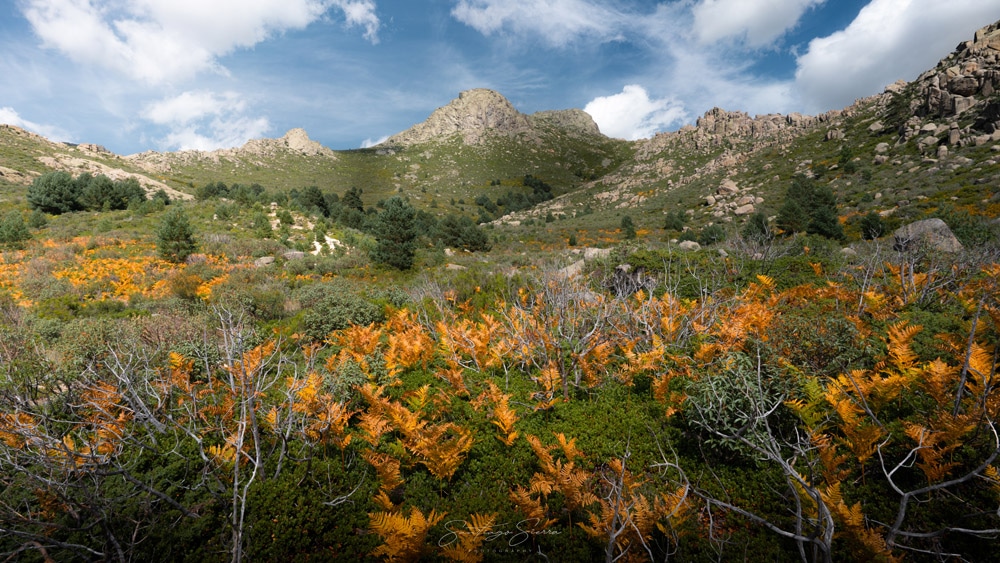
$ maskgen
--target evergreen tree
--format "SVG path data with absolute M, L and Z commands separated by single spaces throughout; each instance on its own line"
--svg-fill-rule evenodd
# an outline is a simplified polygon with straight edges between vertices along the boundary
M 765 243 L 770 241 L 774 238 L 774 234 L 768 224 L 766 215 L 762 212 L 758 212 L 751 215 L 746 225 L 741 232 L 741 236 L 748 241 L 758 243 Z
M 361 198 L 362 190 L 352 186 L 344 195 L 340 203 L 345 207 L 355 209 L 360 212 L 364 212 L 364 205 Z
M 480 251 L 488 251 L 491 247 L 487 234 L 467 216 L 448 214 L 438 224 L 438 230 L 441 242 L 445 246 L 453 248 L 460 248 L 471 252 Z
M 862 218 L 859 224 L 862 237 L 866 240 L 872 240 L 881 237 L 887 230 L 885 222 L 881 216 L 873 210 Z
M 836 206 L 836 197 L 829 186 L 820 186 L 812 179 L 800 175 L 795 177 L 786 194 L 785 202 L 778 212 L 777 226 L 787 233 L 805 232 L 835 239 L 843 239 L 843 229 L 838 220 Z
M 16 247 L 20 247 L 24 241 L 29 240 L 32 236 L 27 226 L 24 221 L 20 211 L 14 210 L 8 213 L 0 222 L 0 244 Z
M 177 263 L 183 262 L 186 258 L 196 250 L 196 243 L 193 230 L 183 209 L 178 206 L 172 206 L 171 210 L 166 213 L 156 232 L 158 253 L 162 259 Z
M 27 193 L 27 200 L 33 209 L 38 209 L 43 212 L 55 215 L 82 209 L 79 200 L 80 192 L 78 183 L 74 181 L 70 174 L 60 171 L 45 173 L 34 180 Z
M 401 197 L 395 196 L 385 201 L 385 209 L 377 216 L 372 225 L 372 230 L 377 242 L 371 254 L 372 261 L 401 270 L 406 270 L 412 267 L 414 259 L 417 234 L 415 226 L 416 212 L 408 202 Z
M 44 212 L 39 209 L 34 209 L 29 216 L 27 223 L 29 227 L 39 229 L 45 227 L 47 224 L 47 219 Z
M 637 236 L 636 230 L 633 222 L 630 216 L 627 215 L 622 218 L 621 222 L 620 227 L 626 240 L 634 240 Z

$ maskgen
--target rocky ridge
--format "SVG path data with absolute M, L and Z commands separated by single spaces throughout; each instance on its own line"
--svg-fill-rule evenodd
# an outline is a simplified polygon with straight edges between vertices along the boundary
M 190 199 L 190 195 L 174 189 L 164 183 L 149 176 L 131 170 L 128 161 L 99 145 L 89 143 L 73 144 L 50 141 L 43 137 L 11 125 L 0 125 L 0 139 L 6 137 L 15 141 L 27 141 L 38 147 L 34 159 L 49 169 L 63 171 L 76 175 L 86 172 L 95 175 L 104 175 L 113 180 L 122 180 L 133 176 L 150 196 L 161 189 L 173 199 Z M 32 171 L 20 171 L 5 167 L 0 167 L 0 179 L 15 185 L 29 185 L 39 174 Z
M 125 157 L 128 161 L 141 168 L 152 173 L 162 174 L 170 172 L 175 165 L 186 166 L 201 164 L 217 165 L 227 160 L 237 166 L 266 166 L 266 159 L 289 154 L 307 157 L 315 157 L 337 160 L 336 152 L 311 139 L 303 128 L 290 129 L 283 137 L 275 139 L 254 139 L 247 142 L 241 147 L 208 151 L 193 150 L 163 153 L 154 151 L 148 151 Z
M 522 135 L 538 140 L 539 129 L 546 125 L 553 126 L 575 135 L 601 135 L 598 127 L 591 117 L 581 110 L 543 111 L 529 116 L 521 113 L 502 95 L 489 89 L 473 89 L 459 93 L 458 97 L 446 105 L 433 111 L 426 120 L 386 140 L 383 145 L 411 145 L 446 139 L 458 134 L 465 145 L 478 145 L 493 135 L 517 136 Z

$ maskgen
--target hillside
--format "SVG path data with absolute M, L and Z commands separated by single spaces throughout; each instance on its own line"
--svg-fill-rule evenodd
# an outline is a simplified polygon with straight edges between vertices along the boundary
M 314 142 L 302 128 L 226 150 L 116 155 L 96 145 L 55 143 L 18 128 L 0 129 L 0 559 L 24 561 L 731 561 L 993 561 L 1000 522 L 1000 95 L 1000 23 L 984 28 L 917 80 L 820 116 L 755 115 L 716 108 L 680 130 L 635 143 L 607 138 L 580 109 L 523 114 L 499 93 L 472 89 L 376 148 L 337 152 Z

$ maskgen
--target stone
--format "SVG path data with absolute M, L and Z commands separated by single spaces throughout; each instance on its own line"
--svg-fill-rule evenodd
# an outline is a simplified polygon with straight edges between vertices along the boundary
M 706 204 L 706 205 L 710 207 L 716 204 L 717 201 L 715 197 L 711 195 L 710 195 L 705 198 Z
M 953 98 L 954 115 L 960 115 L 975 105 L 976 101 L 975 97 L 967 97 L 957 96 Z
M 952 253 L 961 251 L 963 247 L 945 222 L 938 218 L 932 218 L 919 221 L 902 226 L 894 232 L 894 249 L 898 251 L 907 251 L 922 247 L 935 251 Z
M 739 189 L 735 182 L 730 179 L 726 179 L 720 186 L 717 191 L 718 194 L 731 194 L 738 193 Z
M 885 142 L 881 142 L 876 145 L 875 150 L 876 154 L 884 154 L 888 152 L 890 148 L 889 144 Z
M 697 251 L 701 249 L 700 244 L 695 241 L 683 241 L 678 244 L 678 247 L 683 250 L 690 251 Z
M 303 259 L 306 255 L 306 253 L 301 251 L 287 251 L 282 255 L 285 260 L 294 260 Z
M 939 159 L 943 159 L 947 157 L 949 152 L 947 147 L 946 145 L 942 145 L 938 147 L 937 154 L 937 158 Z
M 956 128 L 949 131 L 948 143 L 953 146 L 958 144 L 961 138 L 961 132 Z
M 752 204 L 755 202 L 755 198 L 752 196 L 744 196 L 737 200 L 737 206 L 743 206 L 748 204 Z
M 754 213 L 755 209 L 754 205 L 751 203 L 747 204 L 739 207 L 734 210 L 734 214 L 738 216 L 748 215 Z
M 612 249 L 607 249 L 591 248 L 589 247 L 584 249 L 583 254 L 585 260 L 601 259 L 609 257 Z
M 557 276 L 564 279 L 574 278 L 581 274 L 585 266 L 585 260 L 579 260 L 568 266 L 561 269 L 557 272 Z
M 875 134 L 880 133 L 884 128 L 884 124 L 880 121 L 876 121 L 868 127 L 869 132 Z
M 827 141 L 840 140 L 844 139 L 845 135 L 843 131 L 838 129 L 832 129 L 827 132 L 826 137 L 825 137 Z
M 728 252 L 726 252 L 726 250 L 720 248 L 717 252 L 720 257 L 724 258 L 728 258 L 729 256 Z
M 275 262 L 275 258 L 271 256 L 265 256 L 259 258 L 254 261 L 254 265 L 257 267 L 262 267 L 270 265 Z

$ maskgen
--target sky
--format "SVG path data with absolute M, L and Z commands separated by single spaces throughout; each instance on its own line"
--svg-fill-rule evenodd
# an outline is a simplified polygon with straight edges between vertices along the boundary
M 898 79 L 913 80 L 984 26 L 1000 19 L 1000 0 L 158 0 L 0 0 L 0 120 L 61 141 L 97 143 L 119 154 L 234 147 L 254 138 L 279 137 L 292 128 L 303 127 L 312 138 L 333 149 L 364 148 L 415 125 L 468 88 L 489 88 L 502 93 L 523 113 L 580 107 L 592 115 L 605 135 L 632 140 L 678 129 L 714 107 L 755 114 L 800 112 L 811 115 L 848 106 L 857 98 L 876 94 Z

